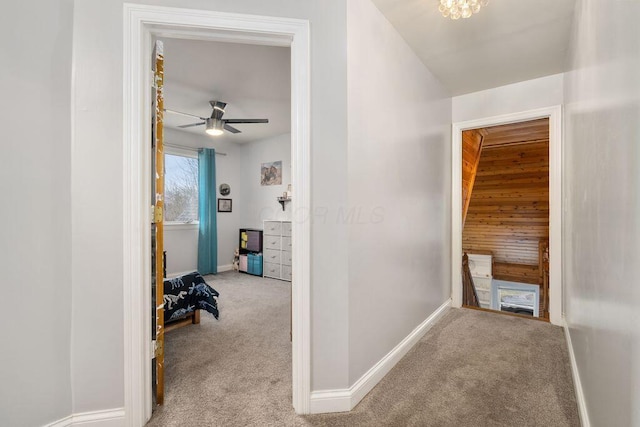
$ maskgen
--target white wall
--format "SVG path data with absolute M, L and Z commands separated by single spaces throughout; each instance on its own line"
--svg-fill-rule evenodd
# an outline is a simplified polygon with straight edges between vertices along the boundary
M 70 120 L 71 60 L 73 2 L 69 0 L 31 1 L 3 2 L 0 18 L 0 50 L 2 57 L 0 76 L 2 139 L 0 143 L 0 193 L 2 197 L 0 213 L 0 267 L 3 296 L 2 312 L 4 323 L 0 331 L 0 426 L 37 426 L 68 415 L 71 411 L 71 380 L 70 363 L 72 292 L 71 283 L 71 198 L 70 174 L 71 126 Z M 87 301 L 94 308 L 101 303 Z
M 75 190 L 72 205 L 73 226 L 74 338 L 71 348 L 74 412 L 123 407 L 123 390 L 122 233 L 123 162 L 122 143 L 122 90 L 123 0 L 86 0 L 75 3 L 73 49 L 75 138 L 71 155 L 73 160 L 71 179 Z M 347 153 L 346 148 L 346 0 L 277 0 L 266 2 L 259 0 L 145 0 L 138 3 L 307 19 L 311 22 L 311 109 L 312 207 L 335 210 L 346 204 Z M 347 324 L 347 269 L 346 258 L 347 238 L 346 225 L 333 222 L 316 222 L 312 227 L 312 389 L 348 387 Z M 331 126 L 325 126 L 327 117 L 331 117 Z
M 263 228 L 263 221 L 271 219 L 280 220 L 291 220 L 291 208 L 290 203 L 286 203 L 284 212 L 276 197 L 282 196 L 291 182 L 291 137 L 289 133 L 279 136 L 249 143 L 242 145 L 240 167 L 242 178 L 240 189 L 243 195 L 243 203 L 241 207 L 241 221 L 242 227 Z M 268 163 L 274 161 L 282 161 L 282 185 L 262 186 L 260 180 L 261 163 Z
M 578 0 L 571 53 L 572 71 L 566 74 L 565 89 L 565 258 L 566 316 L 591 426 L 640 426 L 640 288 L 637 281 L 640 276 L 640 166 L 640 26 L 640 3 L 636 1 L 614 1 Z
M 349 162 L 348 183 L 349 199 L 348 212 L 336 219 L 349 226 L 349 334 L 350 380 L 352 384 L 445 302 L 450 297 L 450 189 L 451 99 L 445 89 L 422 63 L 390 24 L 369 0 L 349 0 L 348 5 L 348 106 Z
M 477 119 L 559 105 L 563 104 L 563 73 L 544 77 L 454 97 L 452 103 L 452 122 L 459 122 Z

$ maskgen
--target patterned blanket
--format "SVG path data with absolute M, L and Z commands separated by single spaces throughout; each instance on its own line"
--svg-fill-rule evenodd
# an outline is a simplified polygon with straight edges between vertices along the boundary
M 198 309 L 206 310 L 218 320 L 219 314 L 217 303 L 217 298 L 220 294 L 205 282 L 204 278 L 197 272 L 194 272 L 189 274 L 170 279 L 164 279 L 164 297 L 165 321 L 169 321 L 176 320 Z

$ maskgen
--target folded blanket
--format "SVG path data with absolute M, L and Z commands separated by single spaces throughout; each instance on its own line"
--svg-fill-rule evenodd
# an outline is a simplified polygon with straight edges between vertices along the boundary
M 217 298 L 220 294 L 205 282 L 204 278 L 197 272 L 194 272 L 189 274 L 170 279 L 164 279 L 164 295 L 163 300 L 165 312 L 165 321 L 170 321 L 178 319 L 197 309 L 203 309 L 209 312 L 217 319 L 219 318 L 219 313 L 217 305 Z

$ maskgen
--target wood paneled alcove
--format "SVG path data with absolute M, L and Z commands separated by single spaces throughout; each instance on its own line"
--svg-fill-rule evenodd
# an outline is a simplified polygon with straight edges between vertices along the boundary
M 540 284 L 541 278 L 539 248 L 549 237 L 549 119 L 541 119 L 531 121 L 463 131 L 463 226 L 462 241 L 463 251 L 469 253 L 490 253 L 494 256 L 493 275 L 496 279 L 535 284 Z M 548 295 L 541 291 L 541 308 Z

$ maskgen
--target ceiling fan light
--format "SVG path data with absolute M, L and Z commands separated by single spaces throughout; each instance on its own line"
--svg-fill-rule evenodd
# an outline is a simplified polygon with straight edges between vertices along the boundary
M 206 128 L 205 132 L 211 136 L 221 136 L 224 132 L 223 127 L 224 129 L 224 124 L 221 119 L 211 118 L 206 118 Z

